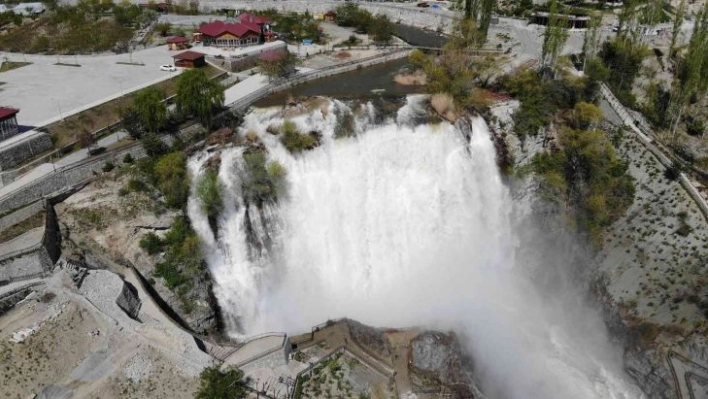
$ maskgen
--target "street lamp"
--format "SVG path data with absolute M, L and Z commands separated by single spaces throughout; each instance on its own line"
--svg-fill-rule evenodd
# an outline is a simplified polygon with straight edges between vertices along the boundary
M 57 104 L 57 106 L 61 120 L 64 121 L 64 116 L 63 118 L 62 112 L 60 106 L 60 104 L 58 100 L 55 100 Z

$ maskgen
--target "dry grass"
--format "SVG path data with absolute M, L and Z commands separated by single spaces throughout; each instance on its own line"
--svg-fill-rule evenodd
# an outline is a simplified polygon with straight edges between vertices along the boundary
M 119 121 L 121 111 L 131 105 L 135 92 L 134 92 L 102 104 L 82 112 L 69 116 L 62 121 L 58 121 L 47 126 L 47 130 L 51 135 L 54 141 L 55 148 L 61 148 L 76 141 L 79 134 L 84 131 L 93 132 L 106 127 Z M 158 83 L 152 86 L 162 90 L 168 97 L 176 94 L 176 77 Z M 205 69 L 209 77 L 214 77 L 223 72 L 209 65 Z
M 25 66 L 32 64 L 31 62 L 20 62 L 8 61 L 4 61 L 0 66 L 0 72 L 4 72 L 19 68 Z
M 0 233 L 0 243 L 6 242 L 21 235 L 26 232 L 34 228 L 40 227 L 44 226 L 45 222 L 45 216 L 44 212 L 40 212 L 21 222 L 11 226 L 5 230 Z
M 421 70 L 412 73 L 406 74 L 399 74 L 394 77 L 394 81 L 398 84 L 405 85 L 412 85 L 421 86 L 427 84 L 427 75 Z
M 341 51 L 335 55 L 336 58 L 341 60 L 351 58 L 351 53 L 345 51 Z
M 433 109 L 442 117 L 451 122 L 457 121 L 458 116 L 455 110 L 455 106 L 453 98 L 447 94 L 434 94 L 431 98 L 430 102 Z

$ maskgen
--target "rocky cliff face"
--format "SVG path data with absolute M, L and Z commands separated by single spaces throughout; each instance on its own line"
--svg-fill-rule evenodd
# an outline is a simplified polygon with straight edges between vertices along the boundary
M 629 165 L 629 172 L 635 180 L 636 193 L 634 202 L 625 215 L 604 232 L 602 246 L 599 250 L 577 242 L 573 244 L 579 251 L 572 275 L 577 283 L 587 286 L 592 298 L 602 309 L 607 326 L 613 336 L 625 349 L 624 358 L 626 371 L 649 398 L 660 399 L 682 397 L 708 395 L 707 384 L 689 382 L 697 375 L 707 376 L 704 359 L 705 337 L 708 331 L 708 243 L 708 223 L 678 182 L 668 179 L 661 165 L 630 133 L 626 133 L 615 150 Z M 559 208 L 539 197 L 533 175 L 511 181 L 512 192 L 526 218 L 539 228 L 556 232 L 560 240 L 564 239 L 562 231 L 567 230 L 567 221 L 563 219 Z M 522 142 L 514 135 L 510 125 L 514 104 L 492 110 L 498 122 L 497 137 L 503 137 L 516 169 L 522 167 L 537 153 L 543 150 L 554 138 L 542 134 Z M 678 357 L 688 359 L 679 363 L 670 359 Z M 616 128 L 605 124 L 608 131 Z
M 472 360 L 465 355 L 456 336 L 452 334 L 447 334 L 431 331 L 426 331 L 417 336 L 411 343 L 410 359 L 409 363 L 415 372 L 424 374 L 438 381 L 452 390 L 455 397 L 462 398 L 477 398 L 482 396 L 477 388 L 471 372 L 472 368 Z
M 216 303 L 211 292 L 211 279 L 203 276 L 190 282 L 189 303 L 167 287 L 163 279 L 154 275 L 154 265 L 161 260 L 162 254 L 149 255 L 139 245 L 140 239 L 150 231 L 160 236 L 165 234 L 178 214 L 165 208 L 153 192 L 125 192 L 124 188 L 131 177 L 114 172 L 94 182 L 56 206 L 59 221 L 64 239 L 62 243 L 65 257 L 87 263 L 92 267 L 109 269 L 119 274 L 126 273 L 125 267 L 130 264 L 134 265 L 156 292 L 184 323 L 188 327 L 198 333 L 202 333 L 214 330 L 217 326 Z

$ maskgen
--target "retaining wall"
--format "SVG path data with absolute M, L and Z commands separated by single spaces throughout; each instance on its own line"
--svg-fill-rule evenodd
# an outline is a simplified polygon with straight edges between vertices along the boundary
M 138 142 L 120 151 L 106 154 L 87 159 L 77 164 L 61 168 L 13 191 L 0 200 L 0 213 L 4 211 L 19 208 L 27 204 L 50 195 L 70 189 L 75 186 L 88 182 L 98 174 L 102 172 L 102 166 L 108 162 L 118 165 L 122 162 L 124 156 L 129 153 L 135 160 L 145 157 L 145 151 Z
M 0 149 L 0 170 L 6 170 L 13 167 L 34 156 L 54 148 L 49 136 L 45 133 L 40 133 L 35 135 L 10 146 Z M 10 176 L 3 176 L 3 180 L 9 177 Z
M 46 206 L 44 200 L 38 200 L 14 212 L 4 216 L 0 220 L 0 232 L 4 231 L 10 227 L 24 221 L 38 213 L 44 211 Z

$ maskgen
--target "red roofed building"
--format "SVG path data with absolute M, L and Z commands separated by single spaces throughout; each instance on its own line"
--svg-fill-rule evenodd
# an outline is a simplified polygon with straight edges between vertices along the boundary
M 0 141 L 1 141 L 18 134 L 19 132 L 19 127 L 17 122 L 16 115 L 19 111 L 18 109 L 4 107 L 0 107 Z
M 166 42 L 170 50 L 183 50 L 187 48 L 189 43 L 189 39 L 179 36 L 175 36 L 167 39 Z
M 266 36 L 273 36 L 268 34 L 270 30 L 270 19 L 265 17 L 261 17 L 245 13 L 241 13 L 236 19 L 234 23 L 218 21 L 202 24 L 195 32 L 195 40 L 203 42 L 204 45 L 210 45 L 218 47 L 240 47 L 262 43 Z
M 202 67 L 206 65 L 205 58 L 205 54 L 193 51 L 186 51 L 172 56 L 175 66 L 179 67 L 190 68 L 197 68 Z

